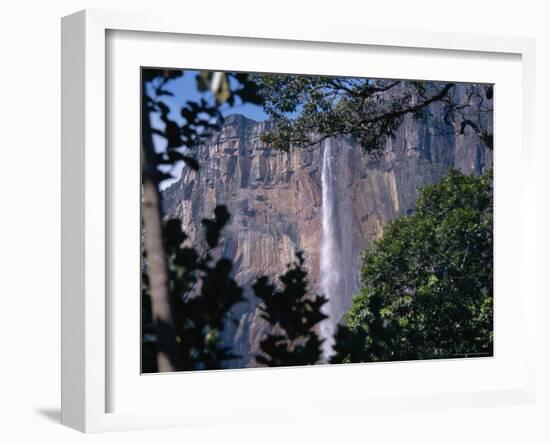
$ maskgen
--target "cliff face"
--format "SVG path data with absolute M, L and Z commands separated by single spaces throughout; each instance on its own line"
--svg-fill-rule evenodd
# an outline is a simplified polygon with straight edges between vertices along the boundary
M 232 215 L 232 220 L 224 232 L 220 253 L 233 260 L 236 279 L 245 289 L 249 302 L 238 305 L 232 313 L 236 325 L 230 325 L 225 333 L 225 340 L 243 357 L 230 363 L 231 368 L 254 366 L 254 357 L 267 326 L 259 315 L 251 287 L 258 275 L 281 275 L 292 260 L 297 249 L 305 252 L 312 288 L 319 292 L 320 253 L 322 240 L 322 155 L 325 145 L 309 150 L 293 150 L 288 153 L 273 150 L 259 142 L 260 133 L 271 123 L 251 121 L 241 116 L 229 116 L 219 133 L 195 152 L 201 168 L 198 174 L 184 167 L 180 180 L 163 192 L 166 215 L 182 218 L 185 232 L 193 239 L 201 239 L 200 219 L 212 216 L 215 205 L 226 204 Z M 388 221 L 409 213 L 414 206 L 420 188 L 441 180 L 452 166 L 467 172 L 478 174 L 492 167 L 492 154 L 473 133 L 458 134 L 458 128 L 444 122 L 441 108 L 435 103 L 417 120 L 408 116 L 378 157 L 368 155 L 350 139 L 336 138 L 331 140 L 334 201 L 336 206 L 338 242 L 342 259 L 348 268 L 343 276 L 346 289 L 335 296 L 341 297 L 334 311 L 339 318 L 347 309 L 358 286 L 358 272 L 360 265 L 360 253 L 381 235 L 384 226 Z M 491 123 L 488 115 L 486 125 Z

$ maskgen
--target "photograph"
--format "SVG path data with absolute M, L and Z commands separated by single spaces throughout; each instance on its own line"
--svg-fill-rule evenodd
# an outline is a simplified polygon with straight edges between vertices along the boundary
M 141 255 L 140 259 L 141 281 L 141 373 L 280 367 L 494 357 L 493 310 L 493 84 L 448 82 L 439 80 L 327 76 L 320 74 L 212 71 L 195 68 L 141 67 Z

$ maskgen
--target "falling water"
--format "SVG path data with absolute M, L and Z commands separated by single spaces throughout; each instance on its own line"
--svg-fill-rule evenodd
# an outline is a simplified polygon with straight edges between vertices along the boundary
M 331 140 L 327 139 L 325 143 L 322 162 L 322 238 L 320 258 L 320 288 L 323 295 L 328 298 L 328 302 L 323 306 L 323 313 L 329 317 L 320 324 L 321 336 L 324 340 L 323 345 L 323 354 L 326 361 L 332 354 L 333 336 L 338 319 L 335 314 L 336 295 L 340 294 L 342 283 L 341 260 L 337 237 L 337 220 L 336 197 L 334 189 L 334 181 Z

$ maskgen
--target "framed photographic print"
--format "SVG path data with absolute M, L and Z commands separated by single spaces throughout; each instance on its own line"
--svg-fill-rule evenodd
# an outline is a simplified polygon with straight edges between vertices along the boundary
M 171 18 L 88 10 L 63 19 L 63 330 L 62 421 L 83 431 L 239 422 L 429 408 L 478 406 L 532 402 L 535 389 L 533 359 L 535 292 L 526 256 L 534 246 L 531 123 L 534 103 L 534 43 L 528 39 L 339 28 L 241 27 L 199 21 L 182 25 Z

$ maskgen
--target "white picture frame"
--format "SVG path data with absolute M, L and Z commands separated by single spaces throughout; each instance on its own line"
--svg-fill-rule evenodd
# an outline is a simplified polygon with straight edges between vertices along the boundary
M 535 256 L 535 191 L 534 172 L 535 44 L 533 39 L 408 31 L 395 32 L 340 26 L 302 26 L 298 28 L 280 23 L 271 25 L 250 23 L 244 26 L 198 18 L 183 24 L 178 17 L 156 16 L 150 14 L 87 10 L 63 18 L 62 25 L 62 385 L 62 423 L 85 432 L 206 424 L 216 422 L 242 422 L 343 414 L 362 414 L 376 410 L 393 411 L 532 403 L 536 395 L 535 368 L 535 323 L 527 319 L 536 317 L 535 265 L 528 265 L 528 256 Z M 113 32 L 155 33 L 155 38 L 195 36 L 278 42 L 287 46 L 306 42 L 312 45 L 336 45 L 340 48 L 369 47 L 382 51 L 397 48 L 404 52 L 422 49 L 432 54 L 469 53 L 480 60 L 491 54 L 511 55 L 519 59 L 521 74 L 521 104 L 518 138 L 521 145 L 522 183 L 519 193 L 523 210 L 518 219 L 521 225 L 520 251 L 521 255 L 521 323 L 527 344 L 518 361 L 518 376 L 509 384 L 487 389 L 477 386 L 451 392 L 440 386 L 424 394 L 389 392 L 370 396 L 359 391 L 354 397 L 315 398 L 305 407 L 300 403 L 259 407 L 255 400 L 240 398 L 232 409 L 224 412 L 222 407 L 207 416 L 199 405 L 192 410 L 174 407 L 128 410 L 113 410 L 109 398 L 113 387 L 111 374 L 113 361 L 111 338 L 114 316 L 110 309 L 109 288 L 110 245 L 117 230 L 109 228 L 113 199 L 110 183 L 112 168 L 106 123 L 110 117 L 107 75 L 109 48 L 106 36 Z M 227 374 L 213 373 L 196 374 L 219 386 L 229 382 L 247 383 L 246 370 Z M 302 369 L 282 369 L 288 382 L 305 382 Z M 162 375 L 162 389 L 176 384 L 179 375 Z M 276 372 L 259 370 L 253 382 L 266 382 Z M 446 369 L 453 361 L 430 366 L 431 373 Z M 346 373 L 356 376 L 366 367 L 357 364 Z M 375 368 L 378 372 L 388 370 L 390 366 L 381 364 Z M 419 364 L 400 366 L 413 370 L 419 370 Z M 332 368 L 320 368 L 330 377 Z M 196 392 L 186 397 L 192 404 Z M 457 363 L 452 369 L 459 370 L 465 368 Z M 497 254 L 508 252 L 497 247 Z

